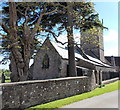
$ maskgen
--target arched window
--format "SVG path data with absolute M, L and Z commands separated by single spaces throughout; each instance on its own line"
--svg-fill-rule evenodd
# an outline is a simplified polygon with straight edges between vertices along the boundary
M 43 58 L 42 64 L 42 68 L 46 69 L 49 68 L 49 58 L 47 54 L 45 54 Z

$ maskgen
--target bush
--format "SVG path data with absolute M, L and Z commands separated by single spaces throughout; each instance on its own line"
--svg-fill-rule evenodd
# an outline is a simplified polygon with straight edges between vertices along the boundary
M 9 80 L 10 78 L 10 74 L 11 74 L 10 70 L 6 69 L 0 69 L 0 77 L 1 77 L 3 72 L 5 76 L 5 79 Z M 1 79 L 2 78 L 0 78 L 0 79 Z
M 106 85 L 103 84 L 99 85 L 99 88 L 106 87 L 104 86 Z

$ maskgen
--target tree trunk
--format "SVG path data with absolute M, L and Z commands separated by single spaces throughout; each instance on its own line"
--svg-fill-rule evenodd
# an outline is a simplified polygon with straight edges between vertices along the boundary
M 24 36 L 24 40 L 25 38 L 23 48 L 18 49 L 20 48 L 18 48 L 19 44 L 19 42 L 20 42 L 18 37 L 17 34 L 17 13 L 16 6 L 15 2 L 9 2 L 9 10 L 10 18 L 9 22 L 10 26 L 10 38 L 12 46 L 11 46 L 10 50 L 11 54 L 11 57 L 10 62 L 11 60 L 10 68 L 12 69 L 10 69 L 12 73 L 11 76 L 11 81 L 24 81 L 28 79 L 29 69 L 30 53 L 30 43 L 28 39 L 31 39 L 27 36 Z M 26 32 L 27 32 L 26 30 L 28 29 L 23 30 Z M 27 35 L 29 35 L 28 33 Z
M 69 6 L 67 11 L 68 17 L 67 33 L 68 41 L 68 56 L 69 60 L 68 63 L 69 61 L 68 65 L 69 64 L 68 68 L 69 76 L 77 76 L 76 68 L 75 61 L 75 56 L 74 47 L 74 43 L 73 28 L 73 17 L 72 19 L 73 14 L 72 3 L 68 3 L 67 1 L 68 6 Z
M 14 56 L 11 54 L 10 59 L 10 63 L 9 68 L 11 72 L 10 76 L 11 82 L 17 82 L 21 79 L 19 79 L 19 75 L 17 71 L 17 67 Z
M 26 57 L 29 55 L 26 55 L 25 61 L 24 59 L 23 61 L 17 60 L 20 58 L 16 59 L 17 57 L 16 53 L 15 55 L 12 55 L 10 59 L 10 63 L 11 61 L 10 65 L 10 69 L 12 73 L 11 74 L 11 81 L 14 82 L 21 81 L 25 81 L 29 79 L 32 79 L 30 78 L 32 77 L 28 78 L 30 73 L 29 70 L 29 61 L 30 61 L 29 57 Z

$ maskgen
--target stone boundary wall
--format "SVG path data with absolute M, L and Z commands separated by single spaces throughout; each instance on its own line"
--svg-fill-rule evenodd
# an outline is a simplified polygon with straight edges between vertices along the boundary
M 22 82 L 8 83 L 0 84 L 0 99 L 1 103 L 0 108 L 3 110 L 7 110 L 11 108 L 16 110 L 22 109 L 33 106 L 38 104 L 42 104 L 48 102 L 60 99 L 75 95 L 93 90 L 94 89 L 96 84 L 94 82 L 94 76 L 93 78 L 91 74 L 90 76 L 74 77 L 62 78 L 56 79 L 42 80 L 28 81 Z
M 118 76 L 117 78 L 110 79 L 108 80 L 102 81 L 102 84 L 109 84 L 119 80 Z

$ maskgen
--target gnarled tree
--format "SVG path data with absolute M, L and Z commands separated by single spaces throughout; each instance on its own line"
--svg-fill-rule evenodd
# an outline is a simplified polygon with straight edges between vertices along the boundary
M 58 12 L 58 7 L 57 7 L 50 3 L 31 3 L 27 2 L 29 3 L 22 2 L 24 3 L 16 2 L 8 2 L 8 7 L 5 7 L 4 10 L 2 11 L 5 11 L 5 8 L 9 13 L 5 14 L 8 16 L 6 20 L 0 23 L 2 28 L 3 34 L 1 34 L 3 40 L 5 38 L 7 41 L 6 49 L 7 47 L 10 53 L 10 69 L 12 73 L 11 76 L 11 81 L 22 81 L 27 80 L 31 78 L 31 75 L 29 70 L 29 66 L 30 60 L 33 54 L 33 52 L 35 45 L 36 37 L 37 33 L 43 31 L 41 20 L 44 18 L 42 17 L 53 13 Z M 47 9 L 50 5 L 52 9 L 49 12 Z M 7 22 L 5 21 L 7 20 Z M 5 23 L 6 22 L 6 25 Z

